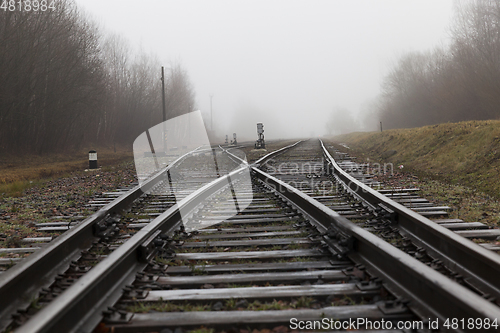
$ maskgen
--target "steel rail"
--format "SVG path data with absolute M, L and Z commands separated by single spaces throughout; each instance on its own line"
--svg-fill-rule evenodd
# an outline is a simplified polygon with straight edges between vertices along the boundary
M 300 140 L 292 144 L 281 148 L 275 151 L 269 153 L 259 159 L 251 164 L 251 166 L 254 166 L 259 167 L 260 165 L 265 163 L 270 159 L 284 153 L 288 150 L 294 147 L 304 141 L 305 140 Z M 246 164 L 248 164 L 248 162 L 240 157 L 230 152 L 229 150 L 234 149 L 234 147 L 227 147 L 225 148 L 220 145 L 219 144 L 219 148 L 226 152 L 228 155 L 233 157 L 239 161 L 239 163 Z
M 265 163 L 270 159 L 284 153 L 288 150 L 294 147 L 302 142 L 304 142 L 304 140 L 301 140 L 297 142 L 288 146 L 282 148 L 268 154 L 267 154 L 256 161 L 251 165 L 253 166 L 257 166 L 257 167 Z
M 37 295 L 40 289 L 49 286 L 57 275 L 67 270 L 72 261 L 77 259 L 82 251 L 90 246 L 94 237 L 94 226 L 108 217 L 123 210 L 135 200 L 165 178 L 169 170 L 190 155 L 199 152 L 198 148 L 181 156 L 162 171 L 147 180 L 141 185 L 136 186 L 111 202 L 73 228 L 69 230 L 54 240 L 46 247 L 32 254 L 27 258 L 8 270 L 0 276 L 0 323 L 0 329 L 4 329 L 11 323 L 11 316 L 17 309 L 26 307 Z
M 300 210 L 302 214 L 309 217 L 311 221 L 325 237 L 326 243 L 332 251 L 340 255 L 346 255 L 353 261 L 365 264 L 373 275 L 382 278 L 386 287 L 397 295 L 402 296 L 410 300 L 409 307 L 424 318 L 434 317 L 439 318 L 442 324 L 447 318 L 488 318 L 492 320 L 500 319 L 500 308 L 494 304 L 470 290 L 436 271 L 423 263 L 355 224 L 306 194 L 260 170 L 253 164 L 252 173 L 263 182 L 276 191 Z M 376 194 L 387 201 L 393 201 L 378 193 Z M 346 176 L 350 176 L 339 168 Z M 459 328 L 455 332 L 462 332 Z M 322 143 L 323 150 L 327 152 Z M 332 233 L 332 228 L 337 231 Z
M 287 200 L 292 203 L 306 216 L 310 217 L 312 223 L 318 226 L 318 230 L 323 233 L 325 241 L 333 251 L 339 254 L 339 242 L 331 235 L 332 228 L 338 231 L 337 238 L 348 239 L 349 251 L 345 253 L 352 260 L 366 265 L 368 270 L 376 276 L 381 277 L 388 289 L 403 297 L 410 299 L 409 307 L 424 318 L 440 318 L 442 324 L 446 318 L 489 318 L 493 320 L 500 317 L 500 308 L 468 289 L 434 270 L 428 266 L 353 223 L 314 199 L 291 186 L 252 166 L 252 171 L 257 178 L 275 190 Z
M 181 210 L 187 214 L 193 211 L 207 198 L 229 184 L 229 180 L 234 181 L 243 175 L 248 166 L 243 166 L 226 175 L 207 184 L 180 201 L 156 218 L 82 277 L 76 283 L 59 295 L 55 301 L 50 303 L 31 318 L 15 332 L 82 332 L 91 331 L 102 318 L 101 311 L 115 303 L 121 295 L 121 288 L 134 279 L 136 273 L 142 270 L 147 262 L 144 257 L 143 248 L 152 241 L 160 233 L 171 233 L 182 224 Z
M 395 213 L 395 222 L 401 233 L 408 237 L 417 245 L 425 248 L 429 254 L 438 258 L 452 270 L 469 277 L 468 282 L 496 299 L 500 299 L 500 256 L 449 230 L 396 202 L 360 182 L 339 167 L 321 141 L 324 156 L 332 167 L 332 172 L 349 188 L 366 201 L 375 206 L 381 204 Z

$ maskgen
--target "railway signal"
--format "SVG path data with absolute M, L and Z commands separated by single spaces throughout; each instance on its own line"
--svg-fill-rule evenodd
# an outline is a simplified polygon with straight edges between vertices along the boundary
M 265 149 L 264 131 L 263 124 L 261 123 L 257 123 L 257 129 L 258 139 L 255 143 L 255 149 Z

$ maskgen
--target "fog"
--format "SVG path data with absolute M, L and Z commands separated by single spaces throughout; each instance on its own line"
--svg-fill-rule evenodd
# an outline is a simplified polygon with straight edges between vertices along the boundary
M 178 0 L 174 1 L 156 0 L 131 1 L 123 0 L 76 0 L 80 7 L 85 9 L 106 31 L 122 35 L 137 49 L 156 54 L 166 66 L 173 61 L 179 61 L 188 73 L 196 93 L 197 108 L 209 119 L 211 94 L 214 129 L 220 137 L 236 132 L 239 139 L 257 139 L 256 122 L 264 123 L 266 139 L 290 137 L 308 137 L 326 134 L 328 117 L 337 109 L 345 110 L 356 119 L 357 115 L 380 91 L 380 84 L 383 77 L 402 54 L 409 51 L 427 49 L 447 43 L 453 10 L 453 0 L 324 0 L 305 1 L 289 0 L 248 0 Z M 373 119 L 374 124 L 379 124 L 379 119 Z

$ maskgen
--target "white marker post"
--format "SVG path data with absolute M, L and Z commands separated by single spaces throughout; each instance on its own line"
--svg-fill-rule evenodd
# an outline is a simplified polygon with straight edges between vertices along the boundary
M 89 150 L 89 169 L 96 169 L 98 168 L 97 157 L 97 153 L 95 150 L 91 150 L 90 152 Z

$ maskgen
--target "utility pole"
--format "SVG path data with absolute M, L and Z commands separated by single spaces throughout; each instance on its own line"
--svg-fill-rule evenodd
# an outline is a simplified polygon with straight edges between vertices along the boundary
M 382 127 L 382 123 L 380 120 L 380 131 L 382 132 L 383 131 Z
M 210 105 L 211 121 L 211 127 L 210 125 L 212 132 L 213 130 L 213 117 L 212 102 L 213 94 L 210 94 Z
M 188 101 L 188 111 L 187 115 L 188 119 L 188 144 L 190 144 L 191 131 L 190 122 L 191 114 L 190 116 L 191 110 L 191 105 Z
M 163 121 L 166 121 L 166 114 L 165 97 L 165 90 L 164 73 L 164 68 L 162 65 L 161 69 L 161 73 L 162 89 L 162 103 L 163 117 Z
M 166 154 L 167 149 L 166 144 L 166 132 L 165 123 L 167 119 L 166 111 L 165 94 L 165 89 L 164 68 L 162 65 L 161 70 L 162 92 L 162 103 L 163 123 L 163 143 L 164 153 Z

